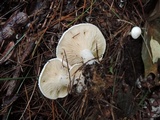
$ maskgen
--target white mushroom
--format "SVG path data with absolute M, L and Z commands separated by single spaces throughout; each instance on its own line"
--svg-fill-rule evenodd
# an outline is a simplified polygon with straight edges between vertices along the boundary
M 66 60 L 66 58 L 71 66 L 78 63 L 84 63 L 88 62 L 88 64 L 92 64 L 95 60 L 92 59 L 99 58 L 99 60 L 101 60 L 105 51 L 106 47 L 106 42 L 104 37 L 99 28 L 92 24 L 88 23 L 84 23 L 76 25 L 75 25 L 70 28 L 65 32 L 64 33 L 61 38 L 56 49 L 56 53 L 57 57 Z M 93 61 L 90 61 L 91 60 Z
M 134 27 L 133 27 L 130 33 L 130 35 L 131 35 L 133 39 L 137 39 L 141 34 L 142 32 L 140 28 L 141 27 L 136 26 Z
M 76 89 L 78 93 L 81 93 L 85 88 L 85 82 L 84 84 L 85 79 L 83 75 L 82 74 L 82 70 L 80 69 L 81 65 L 82 64 L 77 64 L 73 65 L 70 69 L 70 71 L 71 79 L 73 83 L 71 84 L 76 85 Z
M 69 77 L 68 70 L 66 62 L 61 60 L 62 59 L 55 58 L 50 60 L 44 65 L 44 66 L 40 74 L 38 82 L 40 90 L 44 96 L 50 99 L 53 99 L 62 98 L 68 95 L 68 87 L 70 83 Z

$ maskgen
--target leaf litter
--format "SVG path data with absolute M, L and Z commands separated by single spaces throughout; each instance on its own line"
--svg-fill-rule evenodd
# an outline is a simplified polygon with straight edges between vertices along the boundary
M 128 0 L 109 0 L 105 1 L 95 0 L 88 1 L 74 0 L 76 1 L 67 0 L 61 1 L 57 0 L 51 1 L 37 0 L 33 1 L 9 0 L 1 2 L 0 17 L 0 23 L 1 27 L 0 32 L 0 57 L 2 61 L 0 69 L 0 105 L 0 119 L 4 120 L 13 118 L 21 120 L 46 120 L 55 119 L 68 120 L 72 119 L 97 120 L 114 120 L 118 119 L 123 120 L 129 119 L 131 120 L 155 118 L 159 116 L 159 108 L 157 107 L 160 103 L 160 93 L 159 86 L 152 85 L 152 87 L 148 87 L 148 84 L 153 82 L 152 80 L 145 82 L 143 81 L 139 89 L 136 85 L 137 78 L 141 82 L 140 76 L 143 77 L 144 73 L 144 67 L 141 54 L 143 40 L 141 36 L 137 40 L 133 40 L 129 34 L 130 31 L 133 26 L 139 26 L 144 27 L 144 25 L 147 20 L 145 16 L 149 13 L 148 8 L 155 11 L 154 7 L 158 9 L 155 5 L 160 3 L 151 1 L 145 3 L 139 0 L 132 1 Z M 85 90 L 81 93 L 77 93 L 73 90 L 68 96 L 62 99 L 52 100 L 47 99 L 41 94 L 37 84 L 38 77 L 43 66 L 48 60 L 55 57 L 57 43 L 64 31 L 73 25 L 86 22 L 89 22 L 99 27 L 105 37 L 107 45 L 105 54 L 100 64 L 88 65 L 84 64 L 82 69 L 87 85 L 87 90 Z M 24 20 L 23 16 L 16 16 L 21 13 L 25 14 L 27 19 L 20 24 L 17 24 L 18 20 Z M 3 32 L 5 29 L 12 32 Z M 157 17 L 156 15 L 152 14 L 152 16 Z M 13 48 L 12 52 L 9 48 Z M 5 55 L 7 56 L 3 59 L 2 59 Z

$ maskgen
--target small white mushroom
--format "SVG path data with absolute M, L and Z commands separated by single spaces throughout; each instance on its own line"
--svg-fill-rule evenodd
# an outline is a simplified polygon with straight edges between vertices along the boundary
M 69 91 L 68 92 L 68 87 L 70 83 L 69 77 L 68 70 L 66 62 L 61 60 L 62 59 L 55 58 L 50 60 L 44 65 L 44 66 L 40 74 L 38 82 L 39 88 L 43 95 L 48 98 L 51 99 L 63 98 L 64 97 L 68 95 Z
M 130 33 L 130 35 L 131 35 L 133 39 L 137 39 L 141 34 L 142 32 L 140 27 L 136 26 L 134 27 L 133 27 Z
M 106 47 L 106 41 L 103 35 L 99 29 L 99 28 L 92 24 L 88 23 L 80 23 L 82 24 L 75 25 L 70 28 L 66 31 L 64 33 L 60 39 L 60 40 L 56 49 L 56 53 L 57 57 L 66 60 L 66 58 L 71 66 L 78 63 L 84 63 L 88 62 L 88 64 L 91 64 L 96 61 L 92 59 L 99 58 L 99 60 L 101 60 L 105 51 Z
M 82 74 L 82 70 L 80 69 L 81 65 L 82 64 L 77 64 L 73 65 L 70 69 L 71 80 L 73 83 L 73 85 L 76 85 L 76 90 L 79 94 L 80 93 L 85 89 L 85 82 L 84 84 L 85 79 L 83 75 Z

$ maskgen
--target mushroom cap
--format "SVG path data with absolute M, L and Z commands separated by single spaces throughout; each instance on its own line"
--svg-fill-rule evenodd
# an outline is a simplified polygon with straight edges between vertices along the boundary
M 73 80 L 73 84 L 78 84 L 76 83 L 81 82 L 81 79 L 83 81 L 84 80 L 84 76 L 82 74 L 82 70 L 80 69 L 81 65 L 82 64 L 77 64 L 73 65 L 70 69 L 71 80 Z M 75 82 L 75 80 L 76 80 L 76 81 Z
M 39 88 L 43 95 L 48 98 L 51 99 L 63 98 L 64 97 L 68 95 L 68 86 L 70 82 L 69 78 L 68 69 L 66 66 L 67 66 L 66 62 L 61 60 L 62 59 L 56 58 L 49 60 L 44 66 L 40 74 L 38 82 Z
M 141 27 L 136 26 L 132 28 L 131 33 L 130 33 L 133 39 L 137 39 L 141 34 L 142 32 L 140 28 Z
M 101 60 L 105 51 L 106 47 L 106 41 L 103 35 L 99 29 L 99 28 L 92 24 L 88 23 L 82 23 L 73 26 L 66 31 L 64 33 L 60 39 L 59 43 L 58 44 L 56 49 L 56 53 L 57 57 L 66 60 L 66 58 L 71 66 L 78 63 L 83 63 L 83 59 L 81 56 L 81 51 L 83 50 L 87 50 L 91 51 L 91 52 L 95 58 L 99 58 L 99 60 Z
M 85 79 L 83 75 L 82 74 L 82 70 L 79 68 L 83 65 L 79 64 L 77 64 L 73 65 L 70 69 L 70 71 L 71 79 L 73 83 L 71 84 L 76 85 L 74 84 L 78 85 L 76 87 L 77 92 L 80 93 L 82 92 L 85 87 L 85 82 L 84 84 Z

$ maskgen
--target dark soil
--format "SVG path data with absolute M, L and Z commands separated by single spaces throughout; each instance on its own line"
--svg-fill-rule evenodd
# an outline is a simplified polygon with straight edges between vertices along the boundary
M 49 120 L 53 119 L 58 120 L 115 120 L 119 119 L 124 120 L 146 120 L 152 117 L 151 105 L 149 100 L 152 98 L 157 98 L 157 107 L 160 103 L 159 101 L 160 91 L 158 87 L 154 87 L 150 89 L 145 87 L 139 88 L 137 87 L 136 82 L 139 77 L 144 75 L 144 66 L 141 56 L 141 52 L 143 40 L 141 36 L 135 40 L 128 34 L 133 26 L 139 26 L 143 28 L 146 21 L 146 17 L 154 8 L 157 2 L 158 1 L 142 2 L 139 0 L 105 0 L 92 0 L 88 1 L 76 0 L 75 1 L 69 0 L 33 0 L 35 1 L 29 0 L 25 1 L 21 0 L 4 0 L 0 2 L 0 54 L 0 106 L 0 119 L 7 120 L 15 119 L 32 120 Z M 91 79 L 88 83 L 88 89 L 80 94 L 74 92 L 63 99 L 49 100 L 42 95 L 37 84 L 38 77 L 45 63 L 50 59 L 56 57 L 55 53 L 57 44 L 62 34 L 70 27 L 79 23 L 85 23 L 87 22 L 96 25 L 102 32 L 106 40 L 107 45 L 104 57 L 100 64 L 96 64 L 89 66 L 84 64 L 83 73 L 86 78 L 86 80 Z M 11 52 L 10 52 L 9 48 L 13 48 Z M 22 11 L 23 15 L 18 13 Z

